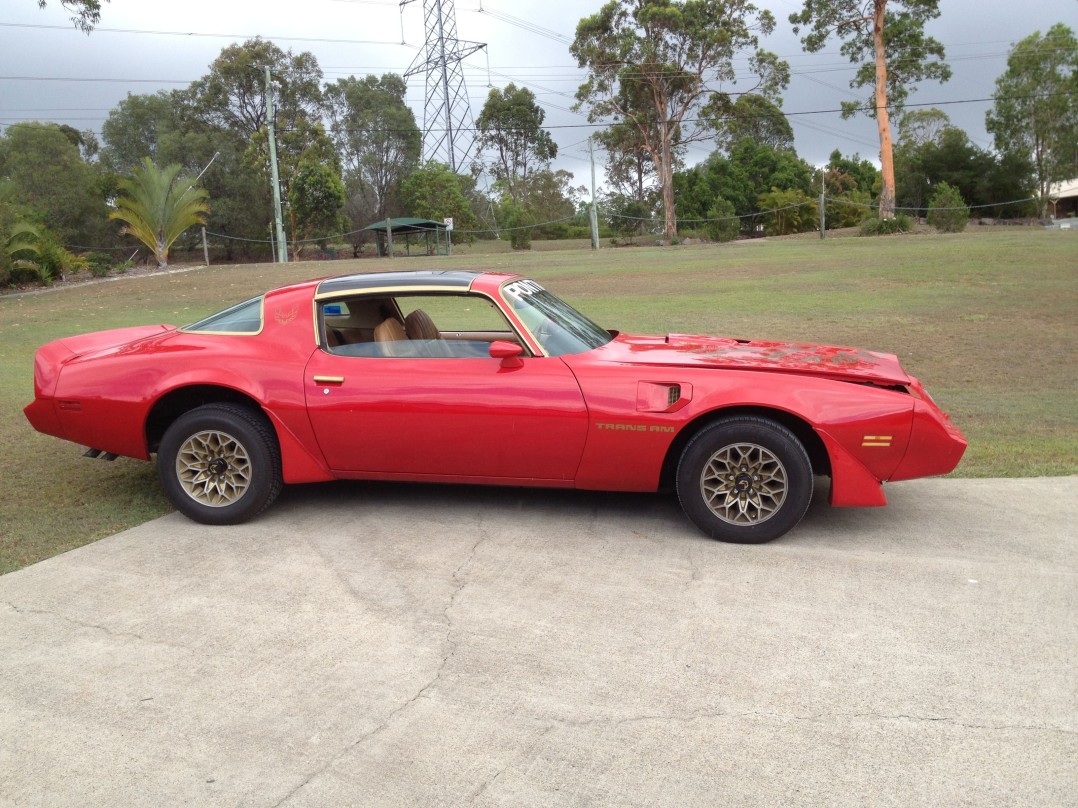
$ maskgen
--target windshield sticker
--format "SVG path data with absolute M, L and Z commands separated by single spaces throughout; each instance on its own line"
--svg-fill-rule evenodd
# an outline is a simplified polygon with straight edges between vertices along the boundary
M 535 294 L 541 293 L 545 291 L 539 284 L 531 280 L 522 280 L 509 283 L 503 287 L 503 291 L 506 296 L 519 300 Z

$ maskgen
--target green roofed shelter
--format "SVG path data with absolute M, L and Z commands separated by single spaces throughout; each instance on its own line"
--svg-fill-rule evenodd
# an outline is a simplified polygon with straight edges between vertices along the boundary
M 446 223 L 428 219 L 407 217 L 388 219 L 370 224 L 362 230 L 374 233 L 379 256 L 393 256 L 394 239 L 403 239 L 406 246 L 406 254 L 410 255 L 411 240 L 413 236 L 421 235 L 425 243 L 424 255 L 450 254 L 451 250 L 449 229 Z

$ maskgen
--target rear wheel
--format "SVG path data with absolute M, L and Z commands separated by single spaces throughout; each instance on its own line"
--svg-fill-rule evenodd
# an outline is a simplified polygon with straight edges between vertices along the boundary
M 803 446 L 789 429 L 769 419 L 751 416 L 743 416 L 720 421 L 701 430 L 684 449 L 677 471 L 677 492 L 685 513 L 706 534 L 722 541 L 742 543 L 763 543 L 783 535 L 801 520 L 811 500 L 813 485 L 811 463 Z
M 157 467 L 162 486 L 171 503 L 189 518 L 202 523 L 217 525 L 236 524 L 250 519 L 272 504 L 282 488 L 280 450 L 273 429 L 262 413 L 234 404 L 212 404 L 199 407 L 182 415 L 166 430 L 158 450 Z

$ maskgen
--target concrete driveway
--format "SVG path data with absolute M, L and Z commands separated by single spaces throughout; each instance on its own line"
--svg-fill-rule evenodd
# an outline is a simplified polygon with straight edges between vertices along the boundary
M 251 526 L 212 530 L 171 515 L 0 579 L 0 804 L 37 806 L 726 806 L 1074 806 L 1078 796 L 1078 478 L 1031 480 L 932 480 L 891 485 L 889 508 L 834 511 L 817 502 L 800 528 L 778 542 L 754 548 L 702 539 L 682 518 L 672 498 L 587 493 L 358 484 L 300 488 Z

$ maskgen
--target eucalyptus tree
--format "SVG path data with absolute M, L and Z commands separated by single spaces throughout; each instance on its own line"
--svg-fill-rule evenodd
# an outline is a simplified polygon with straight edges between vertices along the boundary
M 476 122 L 480 149 L 489 152 L 491 156 L 487 165 L 499 185 L 516 204 L 526 202 L 530 174 L 536 170 L 545 170 L 557 154 L 557 147 L 550 134 L 542 126 L 546 112 L 537 104 L 532 90 L 509 83 L 504 90 L 492 88 Z
M 1069 27 L 1059 22 L 1042 37 L 1039 31 L 1020 41 L 1010 52 L 1006 71 L 997 79 L 993 108 L 986 114 L 986 127 L 994 136 L 996 149 L 1003 155 L 1020 158 L 1032 163 L 1040 202 L 1040 216 L 1045 217 L 1051 184 L 1078 176 L 1078 41 Z
M 842 40 L 841 53 L 859 68 L 849 86 L 856 88 L 872 85 L 874 91 L 867 105 L 857 102 L 842 102 L 842 116 L 848 118 L 860 111 L 876 118 L 879 135 L 882 187 L 879 199 L 879 217 L 894 218 L 896 201 L 893 143 L 890 120 L 891 113 L 900 111 L 914 84 L 926 80 L 946 81 L 952 73 L 944 60 L 944 45 L 924 33 L 925 23 L 939 16 L 939 0 L 803 0 L 803 9 L 789 16 L 796 35 L 806 30 L 801 40 L 806 52 L 819 52 L 833 35 Z
M 665 240 L 675 239 L 677 232 L 673 177 L 678 149 L 690 143 L 714 137 L 735 94 L 735 58 L 747 57 L 749 66 L 736 72 L 753 76 L 753 85 L 745 90 L 771 98 L 788 83 L 789 69 L 785 62 L 759 47 L 759 36 L 773 32 L 774 15 L 744 0 L 610 0 L 595 14 L 580 20 L 570 49 L 579 66 L 587 70 L 586 82 L 577 90 L 577 107 L 588 107 L 590 121 L 632 125 L 639 137 L 640 147 L 653 163 L 663 199 Z
M 343 163 L 345 184 L 356 216 L 366 218 L 365 224 L 400 212 L 400 183 L 419 163 L 422 146 L 422 136 L 412 111 L 405 102 L 407 85 L 399 74 L 387 73 L 380 77 L 369 75 L 362 79 L 351 76 L 328 85 L 324 91 L 326 113 L 329 121 L 329 131 Z
M 758 94 L 750 93 L 739 97 L 725 114 L 725 124 L 716 142 L 727 151 L 744 138 L 749 138 L 759 144 L 768 146 L 774 149 L 794 150 L 794 134 L 789 122 L 779 105 Z
M 79 148 L 61 127 L 50 123 L 25 122 L 10 125 L 0 137 L 0 180 L 8 183 L 11 200 L 32 209 L 37 220 L 48 223 L 49 229 L 55 232 L 64 243 L 96 246 L 107 234 L 107 216 L 105 184 L 98 167 L 84 160 Z
M 72 13 L 71 21 L 80 30 L 88 34 L 100 20 L 101 0 L 61 0 L 61 5 Z M 38 6 L 42 9 L 47 8 L 47 0 L 38 0 Z

